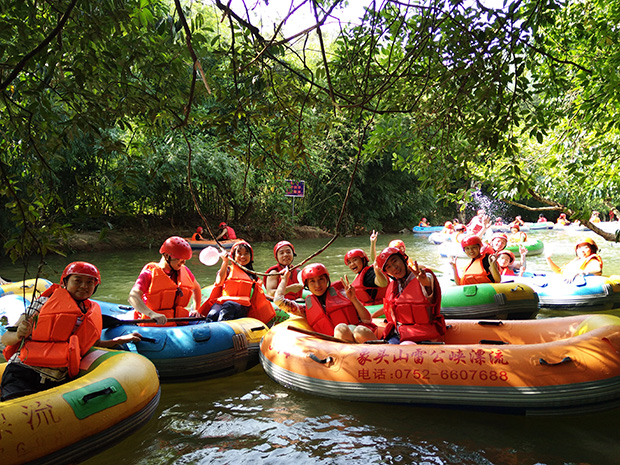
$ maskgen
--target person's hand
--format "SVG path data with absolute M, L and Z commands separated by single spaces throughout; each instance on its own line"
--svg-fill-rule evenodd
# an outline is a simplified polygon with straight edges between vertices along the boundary
M 112 339 L 115 343 L 119 344 L 132 343 L 138 342 L 142 340 L 142 337 L 140 333 L 136 332 L 132 332 L 132 333 L 120 336 Z
M 528 249 L 521 245 L 519 247 L 519 252 L 521 256 L 521 257 L 525 257 L 527 255 L 528 251 Z
M 153 312 L 152 319 L 155 320 L 156 324 L 159 325 L 165 325 L 167 322 L 167 318 L 165 315 L 158 313 Z
M 347 276 L 345 275 L 344 274 L 341 280 L 345 291 L 346 296 L 351 300 L 356 297 L 355 289 L 350 283 Z
M 455 256 L 450 256 L 448 260 L 448 263 L 453 266 L 456 266 L 457 262 L 457 257 Z
M 498 257 L 494 254 L 490 254 L 492 255 L 489 255 L 489 264 L 492 264 L 496 262 L 497 258 Z
M 290 270 L 288 266 L 285 266 L 281 273 L 282 273 L 282 280 L 284 280 L 284 282 L 288 282 L 288 279 L 290 275 Z M 302 286 L 303 288 L 303 285 Z
M 426 286 L 430 285 L 430 280 L 428 276 L 424 270 L 418 265 L 417 261 L 414 261 L 412 266 L 411 268 L 413 272 L 416 279 L 418 279 L 423 286 Z M 423 283 L 428 281 L 428 284 Z
M 189 313 L 189 317 L 201 317 L 204 315 L 202 315 L 196 310 L 191 310 Z
M 31 334 L 33 325 L 33 323 L 31 319 L 23 319 L 19 324 L 16 331 L 16 335 L 21 339 L 23 339 L 27 337 Z
M 304 288 L 303 284 L 299 283 L 293 283 L 295 284 L 290 284 L 286 289 L 288 294 L 289 293 L 296 293 L 300 291 Z
M 376 242 L 378 237 L 378 233 L 374 230 L 373 230 L 370 236 L 370 239 L 371 243 L 374 242 Z

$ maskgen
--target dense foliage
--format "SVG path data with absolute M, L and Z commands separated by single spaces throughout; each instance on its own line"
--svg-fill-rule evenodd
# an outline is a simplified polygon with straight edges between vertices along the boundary
M 525 209 L 550 208 L 586 220 L 592 208 L 607 209 L 620 205 L 617 140 L 619 129 L 619 1 L 513 1 L 498 9 L 458 0 L 413 2 L 372 1 L 357 24 L 327 27 L 344 3 L 338 0 L 291 1 L 291 15 L 308 17 L 304 33 L 276 32 L 256 21 L 251 4 L 241 1 L 204 3 L 157 0 L 8 1 L 0 1 L 0 197 L 0 225 L 6 249 L 14 258 L 29 252 L 48 252 L 59 237 L 79 228 L 90 229 L 158 218 L 175 225 L 216 224 L 223 218 L 240 225 L 251 224 L 272 235 L 285 234 L 291 226 L 291 200 L 285 197 L 286 179 L 306 180 L 306 197 L 295 202 L 296 221 L 343 233 L 372 229 L 397 230 L 414 225 L 422 215 L 436 222 L 456 214 L 479 188 Z M 269 11 L 267 1 L 256 4 Z

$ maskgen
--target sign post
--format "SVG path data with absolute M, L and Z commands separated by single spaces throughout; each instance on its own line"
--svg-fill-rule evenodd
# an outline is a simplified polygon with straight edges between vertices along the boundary
M 300 197 L 304 198 L 305 192 L 305 181 L 286 180 L 287 185 L 286 189 L 285 196 L 292 198 L 292 219 L 294 219 L 295 198 Z

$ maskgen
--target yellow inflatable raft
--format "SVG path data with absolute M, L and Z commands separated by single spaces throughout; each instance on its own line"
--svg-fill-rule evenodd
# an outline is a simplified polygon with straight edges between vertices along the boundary
M 310 329 L 304 319 L 294 318 L 271 329 L 263 339 L 261 346 L 261 362 L 267 374 L 280 384 L 307 393 L 349 400 L 414 404 L 432 406 L 479 408 L 515 413 L 550 414 L 584 412 L 606 409 L 620 405 L 620 318 L 609 315 L 580 315 L 553 319 L 497 321 L 449 320 L 445 344 L 390 345 L 386 344 L 348 344 L 298 332 L 292 326 L 306 330 Z
M 0 285 L 0 296 L 15 294 L 21 296 L 30 301 L 39 297 L 41 293 L 51 286 L 52 283 L 49 280 L 41 278 L 31 279 L 23 281 L 6 283 L 7 284 Z
M 76 463 L 127 437 L 129 433 L 145 424 L 150 418 L 158 405 L 160 394 L 158 377 L 154 366 L 149 360 L 139 355 L 127 352 L 94 349 L 83 358 L 79 377 L 61 386 L 35 394 L 0 403 L 0 455 L 2 465 L 8 465 L 35 462 L 39 464 L 55 464 Z M 4 372 L 5 362 L 0 367 L 0 375 Z

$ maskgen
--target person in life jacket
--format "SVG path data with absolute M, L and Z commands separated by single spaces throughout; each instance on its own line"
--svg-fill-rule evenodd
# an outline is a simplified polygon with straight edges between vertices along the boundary
M 548 222 L 548 220 L 544 215 L 543 213 L 540 213 L 538 218 L 537 223 L 543 223 Z
M 598 254 L 598 247 L 593 239 L 587 237 L 578 241 L 575 247 L 576 258 L 561 267 L 555 264 L 551 258 L 551 253 L 546 254 L 546 258 L 553 272 L 562 274 L 567 279 L 572 279 L 578 275 L 594 275 L 601 276 L 603 268 L 603 260 Z
M 514 224 L 512 225 L 511 226 L 511 234 L 508 238 L 508 242 L 513 243 L 519 243 L 526 242 L 527 240 L 527 234 L 521 230 L 520 226 L 518 224 Z
M 265 278 L 265 294 L 269 299 L 273 299 L 276 289 L 280 282 L 283 271 L 285 267 L 290 267 L 296 255 L 294 245 L 287 241 L 280 241 L 274 247 L 273 251 L 277 264 L 266 270 L 266 273 L 272 275 Z M 300 270 L 296 267 L 290 274 L 287 284 L 285 298 L 295 300 L 301 298 L 303 291 L 303 285 L 300 278 Z
M 345 342 L 353 342 L 362 343 L 366 341 L 378 339 L 375 334 L 376 326 L 372 322 L 372 316 L 359 300 L 353 287 L 345 276 L 342 280 L 332 285 L 329 274 L 325 266 L 320 263 L 313 263 L 308 265 L 302 270 L 301 277 L 305 287 L 312 293 L 305 299 L 305 303 L 300 303 L 285 298 L 284 293 L 286 289 L 285 280 L 288 276 L 289 270 L 285 269 L 282 280 L 276 291 L 274 302 L 281 310 L 305 318 L 314 331 L 329 336 L 333 336 Z
M 262 282 L 254 272 L 253 265 L 254 257 L 253 250 L 250 244 L 242 240 L 234 244 L 230 251 L 230 256 L 222 253 L 222 265 L 217 274 L 215 284 L 209 298 L 200 308 L 200 313 L 207 316 L 207 321 L 223 321 L 246 317 L 256 318 L 269 326 L 276 315 L 273 307 L 264 294 Z M 236 262 L 231 262 L 230 257 Z
M 504 251 L 508 243 L 508 238 L 506 234 L 502 233 L 494 233 L 488 244 L 486 244 L 482 247 L 481 254 L 494 254 L 498 259 L 500 252 Z M 519 245 L 520 261 L 516 262 L 513 253 L 513 259 L 509 266 L 511 270 L 525 269 L 527 250 L 523 245 Z
M 344 263 L 357 275 L 351 284 L 355 289 L 356 295 L 362 304 L 367 305 L 371 305 L 382 304 L 388 282 L 384 278 L 382 274 L 377 275 L 373 266 L 369 264 L 369 259 L 366 253 L 361 249 L 352 249 L 345 254 Z
M 396 248 L 397 249 L 405 256 L 406 256 L 406 247 L 404 241 L 403 241 L 399 239 L 396 239 L 389 242 L 388 247 Z M 408 257 L 408 266 L 411 267 L 413 266 L 413 262 L 410 257 L 409 259 Z M 461 225 L 464 231 L 465 227 Z
M 570 219 L 569 221 L 565 213 L 561 213 L 557 219 L 556 222 L 556 224 L 565 226 L 570 225 Z
M 193 241 L 197 241 L 204 240 L 203 236 L 202 238 L 203 228 L 199 226 L 196 228 L 196 232 L 192 235 L 191 240 Z
M 398 249 L 391 247 L 386 247 L 379 255 L 375 263 L 378 272 L 391 277 L 384 300 L 384 308 L 386 319 L 388 323 L 383 333 L 382 338 L 391 344 L 410 343 L 425 341 L 443 342 L 446 329 L 445 318 L 440 314 L 441 304 L 441 290 L 438 280 L 431 270 L 419 266 L 417 261 L 413 261 L 413 267 L 408 266 L 409 258 Z
M 472 234 L 478 235 L 482 237 L 486 231 L 491 225 L 491 221 L 488 215 L 485 214 L 484 210 L 478 210 L 476 216 L 473 217 L 467 225 L 467 233 Z
M 95 345 L 101 347 L 113 347 L 117 345 L 141 340 L 140 334 L 136 332 L 118 337 L 112 340 L 100 340 L 102 328 L 101 312 L 98 304 L 89 300 L 101 281 L 100 273 L 94 265 L 86 262 L 72 262 L 64 269 L 59 284 L 52 285 L 20 316 L 15 327 L 9 327 L 2 337 L 2 343 L 6 346 L 3 353 L 8 363 L 3 374 L 0 388 L 3 401 L 35 393 L 60 385 L 78 375 L 82 357 Z
M 421 227 L 428 227 L 431 225 L 427 222 L 429 221 L 425 218 L 422 218 L 419 223 L 418 226 Z
M 514 266 L 515 262 L 515 257 L 514 253 L 508 250 L 503 250 L 496 254 L 496 262 L 498 270 L 501 276 L 523 276 L 526 267 L 525 258 L 526 254 L 522 254 L 520 267 L 516 270 Z
M 226 222 L 221 222 L 219 225 L 220 231 L 219 235 L 215 238 L 218 240 L 223 239 L 221 240 L 226 240 L 237 239 L 236 233 L 232 227 L 228 226 Z
M 498 270 L 496 262 L 496 256 L 492 254 L 481 253 L 482 245 L 482 240 L 477 235 L 471 235 L 466 237 L 461 241 L 461 245 L 465 253 L 471 260 L 465 269 L 462 276 L 460 276 L 457 267 L 457 257 L 451 257 L 449 262 L 453 269 L 454 275 L 454 279 L 457 285 L 488 283 L 497 283 L 501 282 L 501 277 Z
M 597 211 L 592 211 L 591 217 L 590 217 L 589 221 L 592 223 L 599 223 L 601 222 L 600 213 Z
M 175 323 L 167 322 L 168 318 L 176 318 L 192 316 L 197 316 L 198 312 L 187 310 L 193 296 L 195 309 L 201 304 L 201 288 L 193 274 L 184 263 L 192 257 L 192 248 L 186 240 L 177 236 L 173 236 L 166 239 L 160 248 L 161 257 L 159 262 L 152 262 L 145 265 L 132 288 L 128 298 L 129 302 L 134 308 L 136 318 L 147 319 L 154 319 L 156 323 L 143 323 L 144 326 L 162 325 L 174 327 Z

